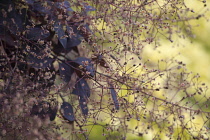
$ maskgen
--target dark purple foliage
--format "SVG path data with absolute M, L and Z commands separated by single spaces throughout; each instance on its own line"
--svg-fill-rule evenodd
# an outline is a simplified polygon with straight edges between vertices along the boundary
M 63 117 L 69 121 L 75 121 L 75 119 L 73 109 L 71 105 L 67 102 L 63 102 L 61 106 L 61 113 L 63 116 Z

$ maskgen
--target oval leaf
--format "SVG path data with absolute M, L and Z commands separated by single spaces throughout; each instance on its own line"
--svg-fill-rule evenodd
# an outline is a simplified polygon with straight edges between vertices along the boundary
M 69 82 L 74 71 L 73 67 L 72 69 L 71 66 L 69 64 L 62 62 L 64 63 L 59 63 L 59 72 L 61 77 L 65 82 Z
M 117 94 L 115 90 L 114 89 L 113 85 L 111 83 L 110 86 L 110 92 L 115 106 L 116 111 L 117 110 L 119 110 L 119 103 L 117 98 Z
M 3 10 L 3 8 L 6 12 L 9 8 L 10 9 L 12 10 L 9 12 L 7 12 L 7 16 L 5 17 L 1 11 L 0 14 L 0 25 L 2 25 L 6 27 L 8 27 L 9 32 L 15 36 L 18 34 L 16 33 L 23 31 L 24 28 L 23 25 L 22 17 L 27 15 L 21 14 L 19 14 L 17 10 L 16 11 L 13 1 L 11 4 L 11 1 L 7 1 L 9 2 L 4 2 L 1 4 L 0 2 L 0 9 Z M 6 20 L 6 24 L 4 23 Z
M 89 59 L 85 57 L 78 57 L 75 61 L 74 59 L 74 63 L 76 64 L 77 69 L 75 69 L 77 73 L 77 74 L 79 77 L 84 76 L 80 73 L 83 73 L 80 71 L 83 71 L 86 75 L 88 72 L 88 76 L 89 74 L 92 78 L 95 74 L 95 70 L 93 65 L 90 59 Z M 81 70 L 78 70 L 79 69 Z
M 67 102 L 63 102 L 63 104 L 61 106 L 61 113 L 65 119 L 69 120 L 70 121 L 75 121 L 75 119 L 73 109 L 71 105 Z
M 58 35 L 58 39 L 59 41 L 66 50 L 67 42 L 67 38 L 65 33 L 63 29 L 63 26 L 58 24 L 57 22 L 54 26 L 54 29 L 57 35 Z
M 88 114 L 88 108 L 86 99 L 81 96 L 79 98 L 79 104 L 82 112 L 84 116 L 87 116 Z
M 95 11 L 96 9 L 91 6 L 87 5 L 84 5 L 85 11 L 87 12 L 91 11 Z
M 89 86 L 86 81 L 85 79 L 78 79 L 78 81 L 75 86 L 75 88 L 72 93 L 73 94 L 77 95 L 84 98 L 90 97 L 90 90 Z
M 63 1 L 65 2 L 55 2 L 56 9 L 57 8 L 64 10 L 65 9 L 67 11 L 73 11 L 70 6 L 70 3 L 67 1 Z
M 69 36 L 67 39 L 67 44 L 66 49 L 71 49 L 71 47 L 73 47 L 78 46 L 81 42 L 81 37 L 83 36 L 80 35 L 80 31 L 76 29 L 79 27 L 75 26 L 72 27 L 68 26 L 67 26 L 66 29 L 67 27 L 67 32 Z
M 31 27 L 28 31 L 27 29 L 27 34 L 26 35 L 27 39 L 32 40 L 37 40 L 41 39 L 42 40 L 50 36 L 50 34 L 48 30 L 44 30 L 40 27 L 36 27 L 32 28 Z
M 50 15 L 53 13 L 52 8 L 48 8 L 53 6 L 53 3 L 50 1 L 45 0 L 47 1 L 43 2 L 37 2 L 33 4 L 32 3 L 33 10 L 37 12 L 42 14 L 43 15 L 47 14 Z
M 57 112 L 57 108 L 56 106 L 53 110 L 51 107 L 48 113 L 50 117 L 50 121 L 51 121 L 55 120 Z

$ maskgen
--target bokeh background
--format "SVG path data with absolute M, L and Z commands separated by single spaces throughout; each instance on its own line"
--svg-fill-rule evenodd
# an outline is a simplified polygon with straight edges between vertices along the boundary
M 210 6 L 210 0 L 206 0 L 206 6 L 204 9 L 204 4 L 195 0 L 186 1 L 186 4 L 193 9 L 195 13 L 199 13 L 201 14 L 205 13 L 205 17 L 203 17 L 197 20 L 192 20 L 188 23 L 192 25 L 192 29 L 193 37 L 182 39 L 184 38 L 180 38 L 175 35 L 174 38 L 175 38 L 173 43 L 166 41 L 163 40 L 162 46 L 154 50 L 153 48 L 148 45 L 149 46 L 144 49 L 143 55 L 148 57 L 154 61 L 158 58 L 158 59 L 163 58 L 169 58 L 173 56 L 177 56 L 178 59 L 184 63 L 185 63 L 188 70 L 193 72 L 194 74 L 199 73 L 201 77 L 201 81 L 206 83 L 206 84 L 210 86 L 210 10 L 209 12 Z M 210 94 L 210 91 L 207 92 Z
M 198 73 L 200 76 L 200 82 L 205 83 L 209 88 L 210 84 L 210 11 L 207 9 L 210 8 L 210 0 L 207 0 L 205 9 L 204 4 L 195 0 L 186 0 L 186 5 L 193 9 L 195 13 L 197 13 L 201 14 L 205 13 L 205 16 L 197 20 L 193 20 L 189 21 L 189 24 L 192 25 L 192 33 L 193 33 L 192 37 L 186 38 L 184 39 L 174 35 L 173 40 L 174 38 L 174 42 L 172 43 L 167 40 L 163 39 L 163 41 L 161 41 L 162 44 L 163 45 L 155 49 L 153 45 L 149 45 L 145 46 L 143 51 L 141 55 L 143 60 L 151 59 L 149 60 L 157 64 L 157 60 L 165 59 L 169 59 L 172 57 L 174 57 L 179 60 L 186 64 L 186 68 L 193 73 L 196 74 Z M 100 134 L 104 132 L 101 130 L 103 129 L 98 126 L 94 126 L 91 130 L 90 138 L 95 139 L 99 139 L 101 140 L 106 138 Z M 152 139 L 152 135 L 144 135 L 144 136 L 140 138 L 134 136 L 136 135 L 128 134 L 127 140 L 139 140 Z M 136 121 L 131 121 L 130 124 L 131 126 L 135 126 Z M 206 94 L 210 95 L 210 90 L 208 90 Z M 198 122 L 199 124 L 199 119 Z

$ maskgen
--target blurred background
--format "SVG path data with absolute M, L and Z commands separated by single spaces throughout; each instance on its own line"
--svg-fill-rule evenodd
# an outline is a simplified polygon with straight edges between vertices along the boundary
M 179 58 L 179 60 L 186 64 L 186 66 L 188 70 L 193 72 L 194 74 L 199 73 L 201 77 L 200 79 L 208 85 L 210 86 L 210 10 L 209 12 L 210 6 L 210 0 L 207 0 L 206 3 L 207 8 L 204 9 L 204 4 L 201 3 L 195 0 L 189 0 L 191 1 L 186 1 L 187 6 L 191 7 L 194 11 L 196 13 L 201 13 L 199 14 L 206 13 L 205 17 L 203 17 L 197 20 L 193 20 L 189 21 L 192 26 L 192 29 L 193 37 L 184 39 L 180 38 L 176 36 L 174 37 L 175 39 L 173 43 L 166 41 L 162 44 L 162 46 L 154 50 L 152 47 L 148 47 L 144 50 L 143 55 L 147 56 L 151 56 L 148 58 L 154 60 L 164 58 L 169 58 L 172 56 Z M 207 92 L 210 94 L 210 91 Z
M 163 39 L 162 46 L 158 47 L 155 50 L 153 45 L 149 45 L 145 46 L 141 56 L 145 61 L 148 59 L 152 62 L 157 63 L 157 60 L 165 59 L 169 59 L 174 56 L 177 60 L 181 61 L 186 64 L 186 68 L 191 72 L 194 74 L 199 74 L 200 76 L 200 82 L 205 83 L 209 88 L 210 84 L 210 20 L 210 12 L 208 8 L 210 8 L 210 0 L 207 0 L 206 5 L 207 8 L 203 8 L 205 7 L 203 3 L 199 2 L 196 0 L 192 0 L 188 1 L 186 0 L 186 5 L 193 9 L 195 13 L 197 13 L 201 14 L 205 13 L 205 17 L 200 18 L 197 20 L 193 20 L 189 21 L 189 24 L 192 25 L 192 33 L 193 33 L 192 37 L 186 38 L 181 38 L 175 35 L 174 35 L 173 39 L 173 43 Z M 101 136 L 102 130 L 99 126 L 94 126 L 91 133 L 89 138 L 96 139 L 105 139 L 105 137 Z M 140 138 L 135 136 L 136 135 L 128 134 L 127 140 L 141 140 L 152 139 L 152 135 L 144 135 L 144 136 Z M 131 120 L 130 125 L 132 126 L 136 126 L 136 121 L 132 122 Z M 209 90 L 205 93 L 209 96 L 210 94 L 210 90 Z M 198 122 L 199 124 L 199 119 Z

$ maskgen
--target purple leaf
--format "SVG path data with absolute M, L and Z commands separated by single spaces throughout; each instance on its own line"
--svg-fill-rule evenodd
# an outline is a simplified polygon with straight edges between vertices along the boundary
M 34 0 L 26 0 L 24 1 L 28 4 L 31 4 L 31 6 L 34 2 Z
M 75 88 L 72 93 L 73 94 L 77 95 L 81 97 L 88 98 L 86 97 L 90 97 L 90 90 L 89 86 L 86 81 L 85 79 L 78 79 L 78 81 L 75 86 Z
M 58 24 L 57 22 L 54 26 L 54 29 L 57 35 L 58 35 L 58 39 L 62 45 L 64 49 L 65 48 L 66 50 L 67 44 L 67 38 L 65 33 L 63 29 L 63 26 Z
M 88 114 L 88 108 L 87 103 L 87 99 L 82 97 L 81 95 L 79 98 L 79 104 L 82 112 L 84 116 L 87 116 Z
M 70 49 L 72 47 L 77 46 L 81 43 L 81 39 L 82 35 L 81 37 L 80 32 L 81 31 L 77 30 L 77 26 L 73 26 L 71 27 L 67 26 L 67 30 L 69 37 L 67 39 L 67 44 L 66 49 Z
M 57 108 L 55 107 L 56 108 L 52 109 L 49 110 L 50 120 L 51 121 L 55 120 L 57 112 Z
M 45 2 L 37 2 L 32 5 L 32 9 L 38 13 L 41 13 L 43 15 L 47 14 L 50 15 L 53 13 L 53 10 L 48 7 L 52 7 L 53 5 L 54 4 L 50 1 L 46 0 Z M 47 3 L 47 7 L 46 5 Z
M 70 3 L 67 1 L 63 1 L 65 2 L 56 2 L 55 5 L 56 7 L 63 10 L 64 9 L 66 9 L 68 11 L 73 11 L 70 7 Z
M 78 76 L 81 77 L 83 76 L 81 73 L 82 70 L 86 75 L 87 71 L 89 76 L 90 75 L 92 78 L 95 74 L 95 70 L 91 60 L 85 57 L 78 57 L 75 61 L 74 59 L 75 67 L 78 69 L 75 69 L 77 73 Z M 78 70 L 79 69 L 81 70 Z
M 85 11 L 87 12 L 91 11 L 95 11 L 96 9 L 91 6 L 87 5 L 83 6 L 85 7 Z
M 59 63 L 59 72 L 61 77 L 65 82 L 69 82 L 74 71 L 73 67 L 72 69 L 70 65 L 70 64 L 62 62 L 63 63 Z
M 61 106 L 61 113 L 65 119 L 69 120 L 70 121 L 75 121 L 75 119 L 73 109 L 71 105 L 67 102 L 63 102 L 63 104 Z
M 41 39 L 42 40 L 50 36 L 50 35 L 49 31 L 45 30 L 44 30 L 40 27 L 35 27 L 33 28 L 29 28 L 31 29 L 27 30 L 26 37 L 30 40 L 37 40 Z
M 110 86 L 110 92 L 115 106 L 116 111 L 117 110 L 119 110 L 119 103 L 117 98 L 117 94 L 115 90 L 114 89 L 113 85 L 111 83 Z

